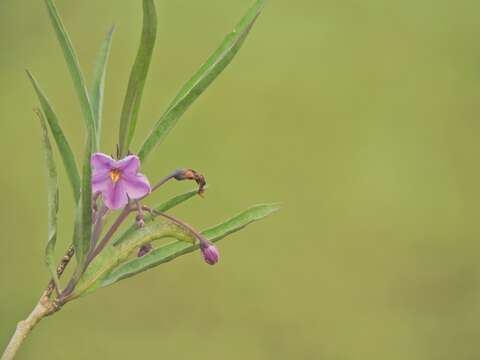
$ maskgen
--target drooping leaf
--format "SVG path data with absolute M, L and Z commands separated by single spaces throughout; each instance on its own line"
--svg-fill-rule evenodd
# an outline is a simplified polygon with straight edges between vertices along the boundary
M 45 0 L 49 16 L 58 40 L 63 52 L 65 60 L 71 76 L 75 90 L 79 99 L 80 105 L 85 122 L 87 131 L 91 132 L 93 138 L 96 140 L 91 143 L 95 146 L 98 142 L 96 138 L 96 133 L 94 116 L 87 89 L 84 78 L 82 74 L 79 62 L 72 43 L 59 15 L 58 11 L 53 0 Z
M 178 239 L 180 241 L 187 241 L 187 238 L 193 237 L 192 234 L 182 227 L 173 222 L 162 219 L 135 231 L 128 239 L 117 246 L 109 245 L 96 257 L 91 262 L 77 284 L 74 292 L 68 300 L 72 299 L 91 292 L 98 287 L 99 283 L 98 279 L 108 273 L 134 253 L 143 245 L 166 237 Z
M 188 200 L 198 194 L 198 190 L 196 189 L 176 196 L 154 207 L 155 210 L 161 212 L 165 212 Z M 133 232 L 137 230 L 137 225 L 134 223 L 128 228 L 120 235 L 117 238 L 113 243 L 116 246 L 122 242 L 126 240 L 131 236 Z M 152 220 L 152 215 L 146 212 L 145 217 L 145 222 Z
M 180 117 L 189 107 L 218 76 L 232 60 L 242 45 L 255 21 L 259 15 L 264 5 L 265 0 L 257 0 L 254 6 L 250 8 L 234 30 L 228 35 L 217 49 L 186 84 L 182 87 L 180 91 L 155 125 L 140 149 L 139 154 L 140 159 L 144 161 L 154 148 L 163 141 L 175 125 Z
M 97 143 L 96 146 L 98 150 L 100 145 L 102 118 L 103 101 L 105 82 L 106 72 L 113 34 L 116 26 L 112 26 L 101 46 L 97 56 L 93 73 L 93 81 L 90 96 L 95 122 L 96 130 L 96 139 Z
M 143 27 L 140 44 L 135 62 L 132 68 L 126 95 L 124 102 L 120 121 L 119 142 L 120 157 L 124 157 L 127 153 L 134 134 L 141 102 L 143 91 L 149 68 L 156 39 L 157 25 L 157 18 L 154 0 L 143 0 Z
M 48 239 L 45 251 L 45 261 L 58 291 L 61 291 L 59 279 L 57 274 L 54 253 L 57 236 L 57 216 L 59 204 L 59 196 L 57 174 L 56 168 L 53 156 L 52 148 L 50 142 L 46 122 L 44 117 L 40 110 L 36 111 L 40 121 L 43 137 L 43 142 L 45 157 L 45 161 L 47 172 L 48 204 Z
M 57 146 L 69 180 L 72 189 L 75 202 L 78 202 L 80 194 L 80 177 L 74 155 L 68 142 L 59 124 L 58 118 L 48 99 L 31 73 L 27 69 L 27 73 L 33 85 L 43 111 Z
M 177 240 L 159 247 L 143 257 L 133 259 L 119 266 L 112 271 L 104 275 L 100 280 L 100 286 L 107 286 L 116 282 L 122 279 L 127 278 L 161 264 L 172 260 L 180 256 L 194 251 L 199 249 L 199 244 L 193 245 L 181 240 Z M 255 205 L 236 216 L 218 225 L 203 231 L 202 234 L 210 241 L 215 242 L 220 240 L 230 234 L 240 230 L 251 223 L 260 220 L 274 212 L 280 207 L 276 204 Z
M 92 143 L 93 141 L 92 137 L 88 134 L 85 148 L 85 152 L 83 165 L 81 191 L 80 204 L 77 209 L 76 221 L 74 231 L 74 244 L 77 263 L 77 271 L 75 275 L 76 278 L 81 275 L 85 263 L 91 246 L 92 220 L 92 192 L 91 177 L 92 173 L 91 166 Z

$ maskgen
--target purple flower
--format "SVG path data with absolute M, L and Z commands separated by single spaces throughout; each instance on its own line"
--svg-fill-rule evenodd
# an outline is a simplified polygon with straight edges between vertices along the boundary
M 101 192 L 105 204 L 109 209 L 114 210 L 121 208 L 128 204 L 129 199 L 139 199 L 150 193 L 151 189 L 148 179 L 142 174 L 138 173 L 140 165 L 140 159 L 135 155 L 130 155 L 118 161 L 103 153 L 96 153 L 92 155 L 91 163 L 93 168 L 92 177 L 92 189 L 93 193 Z
M 210 265 L 215 265 L 219 260 L 219 252 L 217 248 L 212 244 L 208 243 L 203 246 L 201 246 L 201 249 L 203 256 L 205 262 Z

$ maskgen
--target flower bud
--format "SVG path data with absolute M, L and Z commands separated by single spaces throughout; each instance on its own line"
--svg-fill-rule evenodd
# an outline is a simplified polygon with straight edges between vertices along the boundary
M 137 254 L 137 257 L 142 257 L 149 253 L 152 249 L 153 248 L 151 244 L 149 243 L 142 245 L 139 250 Z
M 202 254 L 205 262 L 210 265 L 215 265 L 219 260 L 219 252 L 217 248 L 213 244 L 209 243 L 208 243 L 201 247 Z

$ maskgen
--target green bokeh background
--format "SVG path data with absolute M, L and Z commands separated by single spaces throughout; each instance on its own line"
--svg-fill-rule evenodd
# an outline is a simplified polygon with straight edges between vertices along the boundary
M 198 253 L 187 256 L 67 305 L 60 313 L 41 322 L 22 349 L 17 359 L 329 359 L 436 359 L 478 359 L 480 355 L 480 226 L 479 222 L 480 46 L 480 2 L 471 0 L 399 1 L 270 0 L 239 55 L 191 109 L 142 170 L 154 181 L 177 167 L 191 167 L 203 171 L 210 185 L 205 199 L 195 199 L 172 212 L 200 228 L 212 225 L 256 203 L 278 201 L 284 205 L 279 213 L 221 242 L 221 263 L 213 268 L 203 264 Z M 46 192 L 39 126 L 31 110 L 38 103 L 23 70 L 31 69 L 51 99 L 77 154 L 82 154 L 83 124 L 77 100 L 60 51 L 41 0 L 0 0 L 0 189 L 0 348 L 6 344 L 17 322 L 29 312 L 49 278 L 42 259 L 46 237 Z M 159 20 L 158 42 L 144 96 L 136 147 L 178 89 L 210 54 L 253 1 L 247 0 L 157 1 Z M 141 24 L 141 0 L 57 0 L 58 5 L 89 81 L 96 51 L 111 23 L 117 25 L 107 79 L 103 151 L 113 153 L 122 101 L 138 42 Z M 58 257 L 71 240 L 72 204 L 65 174 L 61 173 L 61 222 Z M 191 184 L 171 183 L 154 197 L 158 200 L 190 188 Z

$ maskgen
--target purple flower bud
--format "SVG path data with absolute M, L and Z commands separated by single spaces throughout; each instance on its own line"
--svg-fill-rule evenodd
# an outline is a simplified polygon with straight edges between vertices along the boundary
M 219 260 L 219 252 L 217 248 L 212 244 L 208 243 L 204 245 L 206 246 L 202 246 L 201 249 L 203 256 L 205 262 L 210 265 L 215 265 Z

